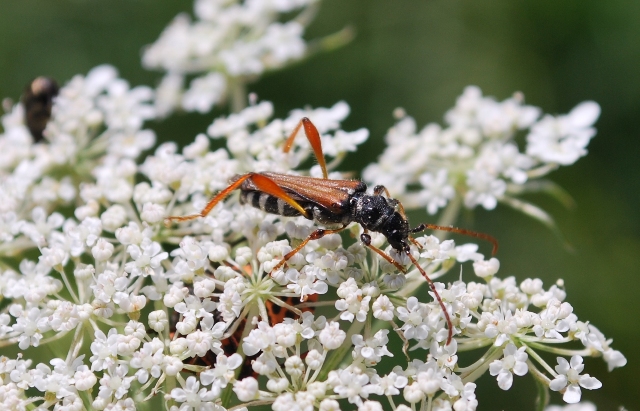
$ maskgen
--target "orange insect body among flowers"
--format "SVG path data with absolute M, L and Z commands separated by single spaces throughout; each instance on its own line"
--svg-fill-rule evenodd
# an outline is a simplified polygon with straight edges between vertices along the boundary
M 165 225 L 170 225 L 173 221 L 182 222 L 204 217 L 222 200 L 238 188 L 241 192 L 240 200 L 266 212 L 286 216 L 302 216 L 323 225 L 330 225 L 338 228 L 319 228 L 314 231 L 295 248 L 284 256 L 282 260 L 273 268 L 272 272 L 280 269 L 311 240 L 317 240 L 329 234 L 341 232 L 352 222 L 360 224 L 363 229 L 360 239 L 364 245 L 393 265 L 402 273 L 406 273 L 407 269 L 382 250 L 372 245 L 369 231 L 383 234 L 391 246 L 398 252 L 407 256 L 427 281 L 442 310 L 448 326 L 448 344 L 451 340 L 453 333 L 453 326 L 448 312 L 432 281 L 410 252 L 410 244 L 420 246 L 411 235 L 428 229 L 442 230 L 459 233 L 490 241 L 493 245 L 493 254 L 497 249 L 497 240 L 489 235 L 459 228 L 438 226 L 431 224 L 422 224 L 411 230 L 401 202 L 389 197 L 388 190 L 382 185 L 374 187 L 373 194 L 366 194 L 367 185 L 359 180 L 339 180 L 329 179 L 322 149 L 320 135 L 317 129 L 306 116 L 298 124 L 286 141 L 284 151 L 289 151 L 298 132 L 303 128 L 322 170 L 323 178 L 296 176 L 272 172 L 252 172 L 234 177 L 230 185 L 212 198 L 199 213 L 186 216 L 170 216 L 165 219 Z

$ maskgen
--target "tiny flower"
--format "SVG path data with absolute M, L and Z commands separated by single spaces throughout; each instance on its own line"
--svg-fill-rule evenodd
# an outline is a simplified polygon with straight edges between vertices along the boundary
M 78 390 L 82 391 L 86 391 L 90 389 L 97 383 L 97 379 L 95 375 L 87 366 L 83 365 L 78 368 L 74 374 L 75 386 Z
M 190 407 L 187 409 L 199 409 L 207 407 L 206 403 L 215 399 L 218 395 L 218 393 L 212 390 L 211 391 L 204 388 L 200 389 L 200 384 L 194 376 L 189 376 L 187 379 L 183 388 L 174 388 L 171 392 L 171 397 L 177 402 L 182 403 Z
M 474 272 L 478 277 L 485 278 L 490 277 L 494 275 L 499 271 L 500 265 L 499 260 L 495 258 L 491 258 L 490 260 L 477 261 L 473 263 Z
M 168 325 L 168 320 L 165 311 L 161 310 L 157 310 L 149 313 L 148 320 L 149 325 L 154 331 L 158 332 L 162 332 Z
M 491 363 L 489 368 L 491 376 L 497 376 L 498 384 L 501 389 L 506 390 L 510 389 L 513 381 L 513 373 L 519 376 L 523 376 L 529 371 L 526 363 L 528 356 L 525 352 L 526 347 L 517 348 L 513 343 L 508 343 L 508 344 L 503 351 L 503 360 L 496 360 Z
M 237 396 L 240 401 L 250 401 L 256 398 L 258 394 L 258 383 L 256 379 L 252 377 L 247 377 L 242 380 L 236 381 L 233 386 L 233 390 Z
M 165 208 L 158 204 L 148 202 L 143 205 L 142 211 L 140 215 L 141 219 L 151 224 L 155 224 L 161 222 L 164 218 L 166 214 Z
M 104 261 L 109 259 L 113 253 L 114 249 L 114 246 L 106 240 L 102 238 L 100 238 L 97 243 L 92 249 L 92 254 L 97 261 Z
M 558 375 L 555 379 L 551 381 L 549 386 L 552 391 L 560 391 L 564 389 L 563 400 L 568 403 L 572 404 L 580 401 L 581 395 L 580 387 L 592 390 L 600 388 L 603 384 L 594 377 L 590 377 L 588 374 L 580 375 L 584 368 L 582 356 L 574 355 L 569 362 L 565 359 L 561 357 L 557 357 L 558 364 L 555 368 Z
M 336 349 L 340 347 L 344 341 L 346 337 L 346 333 L 339 328 L 339 323 L 335 322 L 329 322 L 325 327 L 320 333 L 318 337 L 321 344 L 328 350 Z
M 389 298 L 385 295 L 380 295 L 374 302 L 372 305 L 373 314 L 375 318 L 384 321 L 391 321 L 394 317 L 394 307 Z

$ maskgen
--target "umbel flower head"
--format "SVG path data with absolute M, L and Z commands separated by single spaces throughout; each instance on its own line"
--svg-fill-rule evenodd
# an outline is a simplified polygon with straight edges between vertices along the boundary
M 216 104 L 221 104 L 228 100 L 237 105 L 246 98 L 245 84 L 254 80 L 265 72 L 275 70 L 302 59 L 319 50 L 336 47 L 348 40 L 351 36 L 347 30 L 329 36 L 326 41 L 318 40 L 309 45 L 303 38 L 306 27 L 313 20 L 319 0 L 284 0 L 272 1 L 250 0 L 196 0 L 194 4 L 194 20 L 186 13 L 178 14 L 154 43 L 148 46 L 143 53 L 142 62 L 145 68 L 164 71 L 165 75 L 157 89 L 156 108 L 160 116 L 166 116 L 176 109 L 206 113 Z M 287 18 L 296 12 L 296 17 Z
M 299 169 L 310 152 L 307 141 L 299 138 L 290 152 L 283 153 L 282 143 L 302 116 L 309 117 L 319 127 L 332 178 L 344 178 L 336 169 L 342 159 L 368 138 L 367 130 L 343 131 L 340 125 L 351 109 L 342 101 L 329 108 L 295 110 L 285 119 L 273 119 L 273 105 L 263 101 L 229 116 L 220 117 L 183 149 L 167 142 L 146 153 L 156 144 L 153 132 L 143 129 L 144 121 L 156 117 L 153 91 L 145 87 L 130 88 L 111 66 L 100 66 L 85 76 L 77 76 L 61 88 L 43 144 L 33 144 L 24 123 L 20 103 L 2 117 L 3 132 L 0 136 L 0 208 L 0 294 L 3 304 L 0 316 L 0 346 L 16 345 L 28 353 L 0 358 L 0 401 L 9 409 L 129 409 L 155 403 L 172 410 L 221 410 L 267 404 L 274 410 L 319 409 L 476 410 L 475 381 L 488 370 L 502 389 L 510 389 L 516 376 L 530 375 L 543 385 L 561 392 L 566 402 L 580 401 L 581 389 L 599 389 L 599 380 L 583 373 L 585 356 L 602 356 L 612 370 L 627 362 L 596 327 L 578 319 L 560 282 L 545 288 L 540 279 L 499 278 L 499 260 L 485 258 L 474 243 L 460 245 L 428 235 L 417 237 L 411 255 L 432 279 L 439 280 L 459 264 L 470 265 L 464 279 L 434 283 L 443 305 L 435 301 L 420 272 L 406 256 L 392 250 L 380 234 L 372 233 L 372 244 L 390 254 L 407 274 L 348 236 L 333 234 L 308 243 L 281 268 L 273 267 L 317 227 L 304 217 L 286 218 L 241 203 L 236 193 L 217 205 L 207 217 L 167 227 L 161 223 L 166 216 L 199 212 L 212 194 L 228 186 L 228 178 L 251 171 L 271 171 L 320 176 L 319 168 Z M 477 350 L 477 362 L 461 363 L 458 352 Z M 61 358 L 31 359 L 32 353 L 49 349 Z M 454 339 L 448 344 L 444 308 L 451 320 Z M 558 366 L 548 365 L 539 352 L 556 354 Z M 210 139 L 224 139 L 226 147 L 210 152 Z M 361 227 L 354 223 L 346 232 L 359 239 Z M 56 349 L 62 340 L 70 342 L 64 350 Z
M 592 101 L 583 102 L 566 115 L 543 115 L 540 108 L 524 104 L 524 97 L 520 92 L 502 102 L 483 96 L 479 87 L 469 86 L 457 100 L 455 107 L 445 114 L 446 127 L 431 123 L 419 130 L 414 119 L 399 109 L 396 113 L 399 122 L 387 132 L 386 142 L 388 146 L 377 162 L 370 165 L 362 172 L 366 182 L 388 186 L 391 194 L 402 201 L 406 209 L 424 207 L 432 215 L 446 206 L 450 214 L 455 215 L 462 204 L 470 210 L 478 206 L 491 210 L 501 203 L 523 212 L 549 225 L 553 224 L 552 217 L 538 207 L 519 198 L 522 193 L 536 191 L 547 192 L 569 202 L 563 191 L 553 183 L 542 178 L 560 166 L 571 165 L 587 153 L 586 147 L 595 133 L 593 125 L 600 115 L 600 106 Z

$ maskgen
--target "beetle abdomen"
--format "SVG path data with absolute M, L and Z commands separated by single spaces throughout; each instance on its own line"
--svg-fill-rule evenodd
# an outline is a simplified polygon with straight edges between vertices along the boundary
M 284 201 L 274 196 L 262 192 L 254 191 L 241 191 L 240 197 L 240 201 L 242 204 L 246 203 L 265 212 L 285 216 L 297 216 L 301 215 L 299 211 Z

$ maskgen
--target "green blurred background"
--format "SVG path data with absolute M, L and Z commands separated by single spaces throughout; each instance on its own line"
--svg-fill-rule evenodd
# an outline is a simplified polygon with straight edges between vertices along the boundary
M 326 0 L 306 38 L 317 38 L 350 25 L 358 32 L 354 42 L 335 52 L 317 55 L 303 63 L 269 75 L 250 87 L 262 99 L 274 101 L 278 116 L 305 105 L 328 106 L 345 99 L 353 110 L 343 128 L 350 130 L 366 126 L 372 133 L 369 141 L 342 165 L 345 169 L 360 170 L 382 152 L 385 132 L 393 124 L 392 109 L 402 106 L 421 125 L 440 121 L 467 84 L 479 85 L 485 93 L 501 100 L 520 90 L 528 102 L 550 113 L 566 113 L 580 101 L 593 99 L 603 107 L 597 135 L 589 147 L 589 154 L 575 165 L 556 171 L 551 177 L 570 192 L 578 206 L 570 211 L 545 196 L 528 198 L 551 212 L 574 251 L 568 251 L 554 234 L 540 224 L 503 206 L 492 212 L 478 210 L 458 224 L 495 235 L 500 241 L 501 276 L 514 275 L 520 281 L 529 277 L 543 278 L 547 287 L 562 277 L 576 314 L 598 326 L 628 358 L 628 365 L 609 374 L 603 361 L 587 358 L 587 372 L 598 377 L 605 386 L 594 392 L 583 390 L 583 398 L 595 402 L 600 410 L 614 410 L 623 405 L 630 410 L 640 409 L 638 399 L 640 354 L 633 349 L 640 341 L 640 326 L 634 325 L 640 312 L 636 287 L 640 282 L 639 164 L 636 123 L 640 109 L 640 4 L 637 0 L 587 1 L 440 0 L 436 1 L 400 0 L 350 1 Z M 161 76 L 140 68 L 140 49 L 155 40 L 165 25 L 179 12 L 191 9 L 190 1 L 150 0 L 56 1 L 0 0 L 0 97 L 18 98 L 27 81 L 39 75 L 51 75 L 62 82 L 99 64 L 112 63 L 131 84 L 155 84 Z M 478 381 L 480 410 L 533 410 L 534 387 L 530 377 L 517 378 L 511 391 L 500 394 L 494 379 L 487 375 Z M 207 115 L 179 115 L 153 126 L 161 140 L 191 141 L 220 111 Z M 559 395 L 553 394 L 553 403 L 562 403 Z M 412 221 L 428 218 L 415 214 Z

